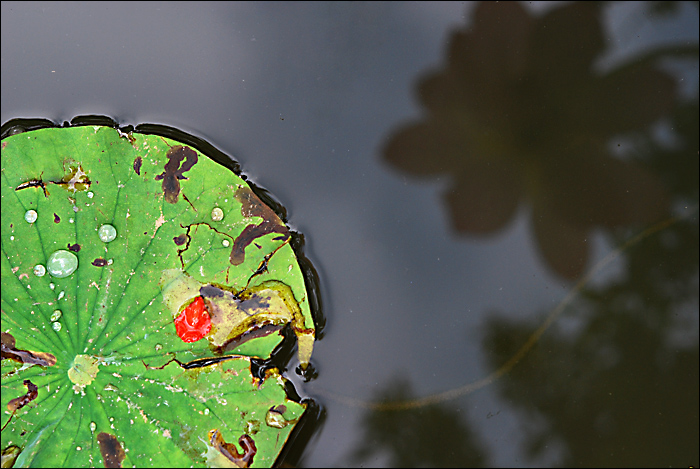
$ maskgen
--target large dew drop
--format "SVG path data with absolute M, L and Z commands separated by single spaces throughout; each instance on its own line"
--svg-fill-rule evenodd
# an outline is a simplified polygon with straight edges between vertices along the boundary
M 28 210 L 25 214 L 25 219 L 28 223 L 32 224 L 37 220 L 38 216 L 37 212 L 34 210 Z
M 212 210 L 211 215 L 211 217 L 213 221 L 219 221 L 223 220 L 224 216 L 224 213 L 222 209 L 218 207 L 216 207 Z
M 58 278 L 64 278 L 69 276 L 78 268 L 78 259 L 76 255 L 66 250 L 58 250 L 51 254 L 47 262 L 46 268 L 51 276 Z
M 117 233 L 115 228 L 112 225 L 106 224 L 100 227 L 98 231 L 98 235 L 101 241 L 108 243 L 116 239 Z

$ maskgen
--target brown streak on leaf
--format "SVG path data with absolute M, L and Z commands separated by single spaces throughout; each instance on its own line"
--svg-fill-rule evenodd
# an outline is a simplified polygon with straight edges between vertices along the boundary
M 182 369 L 189 369 L 200 368 L 216 364 L 241 357 L 240 355 L 233 355 L 229 356 L 197 359 L 185 363 L 181 362 L 175 358 L 171 359 L 163 365 L 159 367 L 152 366 L 147 364 L 142 360 L 143 365 L 148 369 L 155 370 L 162 370 L 168 365 L 173 362 L 177 363 Z
M 257 451 L 257 449 L 253 440 L 249 435 L 245 434 L 240 437 L 238 441 L 243 451 L 241 455 L 235 445 L 231 443 L 226 443 L 218 429 L 214 429 L 209 432 L 210 444 L 237 466 L 243 468 L 250 466 Z
M 285 240 L 290 237 L 288 229 L 271 208 L 266 205 L 247 187 L 240 187 L 235 194 L 236 199 L 242 204 L 241 213 L 245 218 L 256 217 L 260 217 L 264 220 L 258 225 L 248 225 L 234 241 L 230 257 L 230 263 L 233 265 L 239 265 L 243 263 L 245 259 L 245 248 L 252 243 L 255 239 L 270 233 L 278 233 L 283 235 L 275 239 Z
M 192 208 L 196 213 L 197 211 L 197 210 L 193 204 L 191 202 L 186 196 L 183 191 L 182 195 L 183 197 L 183 198 Z
M 10 400 L 7 406 L 8 410 L 13 413 L 17 410 L 23 407 L 30 402 L 37 398 L 38 394 L 38 387 L 29 380 L 24 380 L 23 383 L 28 389 L 27 393 L 17 398 Z
M 177 203 L 180 190 L 179 179 L 188 179 L 182 174 L 191 169 L 198 160 L 197 154 L 193 149 L 177 145 L 170 149 L 167 153 L 168 162 L 164 165 L 164 172 L 155 176 L 155 180 L 163 180 L 162 187 L 166 202 L 173 204 Z
M 31 187 L 41 187 L 44 193 L 45 197 L 47 197 L 50 195 L 46 188 L 46 184 L 40 179 L 33 179 L 19 185 L 14 189 L 17 191 Z
M 49 353 L 28 351 L 26 350 L 19 350 L 15 348 L 15 338 L 10 334 L 2 331 L 1 338 L 2 345 L 1 348 L 1 359 L 10 359 L 23 364 L 34 364 L 47 367 L 48 366 L 52 366 L 56 364 L 56 357 Z
M 136 173 L 136 174 L 140 176 L 140 171 L 142 164 L 143 161 L 141 156 L 137 156 L 133 164 L 133 168 Z
M 101 431 L 97 436 L 97 440 L 104 463 L 105 467 L 110 468 L 118 468 L 122 467 L 122 463 L 125 458 L 125 452 L 115 435 L 109 434 Z
M 148 369 L 156 369 L 160 370 L 164 369 L 167 365 L 173 362 L 175 362 L 182 367 L 182 363 L 177 360 L 176 358 L 173 358 L 161 366 L 160 367 L 156 367 L 146 364 L 144 360 L 142 360 L 143 365 Z

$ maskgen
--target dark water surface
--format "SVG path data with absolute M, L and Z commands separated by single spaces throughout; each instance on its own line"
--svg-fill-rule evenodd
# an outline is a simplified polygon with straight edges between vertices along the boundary
M 312 359 L 319 377 L 305 384 L 291 373 L 298 391 L 322 404 L 322 417 L 314 436 L 287 461 L 296 465 L 525 466 L 698 465 L 698 3 L 600 4 L 326 3 L 67 4 L 2 2 L 2 123 L 14 118 L 47 118 L 59 123 L 86 114 L 110 116 L 122 124 L 154 123 L 175 127 L 202 138 L 235 158 L 246 174 L 286 206 L 291 226 L 306 236 L 306 253 L 319 272 L 326 328 Z

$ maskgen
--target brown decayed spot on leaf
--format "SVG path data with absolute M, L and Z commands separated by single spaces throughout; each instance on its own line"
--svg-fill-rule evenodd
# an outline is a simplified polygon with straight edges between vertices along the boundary
M 8 404 L 7 403 L 7 408 L 10 412 L 14 412 L 19 409 L 23 407 L 27 404 L 38 397 L 38 387 L 29 380 L 24 380 L 23 383 L 27 388 L 27 393 L 20 397 L 10 400 Z
M 93 266 L 100 267 L 107 265 L 107 261 L 105 259 L 101 258 L 96 258 L 92 263 Z
M 200 288 L 199 292 L 204 301 L 206 310 L 211 320 L 211 330 L 206 339 L 215 347 L 221 347 L 230 350 L 249 340 L 277 332 L 286 324 L 291 322 L 294 334 L 314 334 L 313 330 L 304 329 L 304 318 L 290 288 L 280 281 L 268 281 L 236 293 L 209 284 Z
M 81 248 L 82 247 L 78 244 L 77 243 L 72 245 L 69 243 L 68 243 L 67 247 L 69 251 L 75 252 L 79 252 Z
M 97 436 L 97 440 L 104 463 L 106 468 L 118 468 L 122 467 L 122 463 L 125 458 L 125 452 L 115 435 L 109 434 L 101 431 Z
M 91 182 L 87 174 L 83 169 L 81 165 L 76 166 L 70 166 L 70 172 L 64 176 L 60 182 L 56 182 L 56 184 L 60 185 L 69 190 L 74 192 L 87 190 L 90 186 Z
M 141 156 L 137 156 L 135 160 L 134 159 L 133 167 L 136 174 L 140 176 L 140 171 L 142 164 L 143 161 Z
M 164 172 L 155 176 L 155 180 L 163 180 L 162 187 L 166 202 L 173 204 L 177 203 L 180 190 L 180 185 L 179 180 L 188 178 L 182 174 L 189 170 L 197 163 L 198 159 L 197 153 L 193 149 L 177 145 L 171 148 L 166 154 L 168 161 L 164 167 Z
M 187 235 L 183 233 L 176 237 L 173 237 L 173 240 L 176 245 L 181 246 L 185 244 L 187 240 Z
M 10 359 L 22 364 L 38 365 L 43 366 L 52 366 L 56 364 L 56 360 L 55 356 L 49 353 L 28 351 L 26 350 L 19 350 L 15 348 L 15 338 L 10 334 L 2 331 L 1 336 L 1 359 Z
M 235 445 L 231 443 L 226 443 L 218 429 L 214 429 L 209 432 L 210 444 L 224 455 L 228 459 L 240 468 L 250 467 L 253 461 L 253 457 L 256 455 L 257 449 L 253 440 L 249 435 L 245 434 L 240 437 L 238 441 L 243 450 L 243 454 L 239 453 Z
M 278 406 L 273 406 L 270 410 L 274 411 L 280 414 L 284 414 L 286 412 L 287 408 L 285 405 L 276 405 Z
M 264 220 L 257 225 L 248 225 L 234 241 L 230 257 L 230 263 L 233 265 L 239 265 L 245 261 L 245 248 L 249 245 L 257 238 L 270 233 L 279 233 L 283 236 L 277 237 L 281 240 L 285 240 L 289 237 L 289 233 L 288 229 L 274 211 L 266 205 L 247 187 L 240 187 L 235 194 L 235 198 L 242 204 L 241 213 L 245 218 L 260 217 Z
M 2 464 L 0 467 L 14 467 L 14 464 L 22 449 L 15 445 L 12 445 L 2 450 Z

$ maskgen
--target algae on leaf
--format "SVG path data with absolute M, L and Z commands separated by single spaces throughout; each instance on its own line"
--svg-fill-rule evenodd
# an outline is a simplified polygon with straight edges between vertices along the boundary
M 290 243 L 291 235 L 283 221 L 257 197 L 245 181 L 194 148 L 161 136 L 128 133 L 104 126 L 41 129 L 9 136 L 2 141 L 2 397 L 2 449 L 20 466 L 76 467 L 81 466 L 208 466 L 255 467 L 272 465 L 307 406 L 288 399 L 283 378 L 274 367 L 257 377 L 251 368 L 253 358 L 267 359 L 283 339 L 282 330 L 289 327 L 298 341 L 299 361 L 304 369 L 312 352 L 315 328 L 302 272 Z

